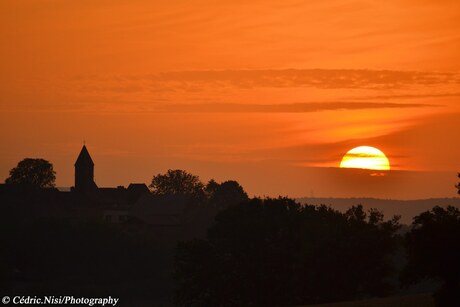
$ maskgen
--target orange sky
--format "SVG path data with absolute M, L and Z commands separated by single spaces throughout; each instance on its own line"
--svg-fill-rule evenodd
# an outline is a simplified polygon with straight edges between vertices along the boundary
M 455 196 L 456 172 L 460 171 L 460 144 L 458 137 L 460 100 L 460 2 L 452 0 L 347 1 L 343 0 L 317 1 L 216 1 L 202 0 L 157 2 L 145 0 L 3 0 L 0 4 L 0 179 L 7 178 L 9 170 L 25 157 L 44 157 L 55 165 L 58 186 L 73 185 L 73 165 L 84 139 L 96 164 L 96 180 L 99 186 L 127 185 L 131 182 L 149 182 L 152 176 L 171 168 L 182 168 L 208 179 L 237 179 L 252 195 L 329 196 L 370 196 L 392 198 L 409 198 Z M 383 178 L 336 169 L 343 154 L 359 145 L 375 146 L 386 153 L 394 170 Z

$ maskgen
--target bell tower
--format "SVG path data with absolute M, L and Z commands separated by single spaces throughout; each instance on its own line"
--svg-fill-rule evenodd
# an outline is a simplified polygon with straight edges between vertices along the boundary
M 84 145 L 75 163 L 75 191 L 79 193 L 85 194 L 89 194 L 93 192 L 97 189 L 97 185 L 94 181 L 94 163 L 85 145 Z

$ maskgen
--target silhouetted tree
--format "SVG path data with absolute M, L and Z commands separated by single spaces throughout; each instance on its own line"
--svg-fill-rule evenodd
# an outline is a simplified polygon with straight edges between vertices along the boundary
M 53 166 L 49 161 L 42 159 L 26 158 L 20 161 L 16 167 L 10 170 L 10 175 L 5 181 L 5 183 L 10 184 L 26 184 L 36 186 L 42 188 L 54 187 L 56 178 L 55 173 Z
M 233 205 L 236 205 L 240 203 L 248 200 L 248 196 L 241 185 L 236 181 L 231 180 L 223 182 L 219 184 L 213 179 L 208 182 L 205 188 L 205 191 L 208 196 L 210 204 L 216 208 L 223 209 Z
M 175 276 L 178 287 L 175 296 L 176 304 L 186 306 L 281 306 L 314 303 L 351 299 L 366 294 L 377 295 L 388 289 L 384 279 L 392 269 L 387 257 L 396 248 L 394 232 L 398 229 L 398 218 L 384 222 L 382 213 L 374 210 L 367 214 L 363 211 L 362 206 L 354 207 L 344 214 L 327 207 L 303 206 L 288 198 L 268 199 L 257 198 L 221 211 L 216 217 L 215 225 L 208 232 L 207 240 L 197 240 L 181 243 L 177 250 L 175 261 Z
M 460 210 L 449 205 L 447 209 L 438 206 L 413 218 L 412 229 L 405 237 L 405 242 L 407 253 L 408 263 L 402 273 L 401 278 L 404 284 L 411 284 L 426 278 L 439 278 L 443 281 L 443 285 L 439 291 L 435 294 L 435 300 L 438 306 L 460 306 L 460 290 L 459 286 L 460 278 Z
M 460 194 L 460 181 L 456 186 L 456 187 L 458 190 L 458 194 Z M 460 180 L 460 173 L 458 173 L 458 177 Z
M 159 195 L 187 195 L 195 197 L 202 197 L 204 194 L 204 185 L 200 180 L 198 176 L 193 175 L 183 170 L 175 169 L 177 170 L 173 170 L 169 169 L 166 174 L 159 174 L 153 177 L 152 181 L 149 187 L 152 188 L 152 193 Z
M 211 198 L 215 192 L 216 192 L 220 185 L 221 184 L 217 183 L 214 179 L 211 179 L 206 185 L 204 190 L 207 196 L 207 197 Z

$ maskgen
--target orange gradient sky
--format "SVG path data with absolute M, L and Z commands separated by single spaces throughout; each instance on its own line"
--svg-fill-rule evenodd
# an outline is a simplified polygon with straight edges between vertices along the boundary
M 456 172 L 460 172 L 460 144 L 458 134 L 460 108 L 460 2 L 452 0 L 347 1 L 343 0 L 315 1 L 230 1 L 66 0 L 2 0 L 0 6 L 0 180 L 6 179 L 9 170 L 25 157 L 43 157 L 55 165 L 58 186 L 71 186 L 73 182 L 73 165 L 84 140 L 96 164 L 96 181 L 99 186 L 127 185 L 131 182 L 150 182 L 153 175 L 171 168 L 183 168 L 204 179 L 237 179 L 251 195 L 328 196 L 402 198 L 455 197 Z M 369 172 L 338 169 L 341 159 L 348 150 L 361 145 L 377 147 L 388 156 L 393 169 L 384 176 L 372 176 Z

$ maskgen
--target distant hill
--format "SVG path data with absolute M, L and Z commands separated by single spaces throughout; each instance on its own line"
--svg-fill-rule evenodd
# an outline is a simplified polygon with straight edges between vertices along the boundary
M 444 207 L 450 205 L 460 208 L 460 198 L 439 198 L 415 200 L 395 200 L 387 199 L 365 198 L 314 198 L 306 197 L 297 199 L 301 204 L 319 205 L 323 204 L 343 212 L 352 206 L 360 204 L 366 209 L 375 208 L 382 211 L 387 219 L 394 215 L 401 215 L 401 223 L 406 224 L 411 224 L 413 217 L 438 205 Z

